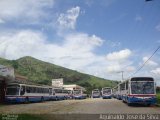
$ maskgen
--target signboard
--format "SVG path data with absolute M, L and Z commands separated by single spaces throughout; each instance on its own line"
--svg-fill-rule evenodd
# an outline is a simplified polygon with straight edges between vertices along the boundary
M 52 79 L 52 86 L 55 87 L 63 87 L 63 78 L 58 78 L 60 79 Z

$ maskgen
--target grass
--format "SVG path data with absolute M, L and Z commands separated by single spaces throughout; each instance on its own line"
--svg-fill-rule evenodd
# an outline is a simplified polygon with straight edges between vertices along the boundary
M 160 93 L 157 93 L 157 103 L 159 107 L 160 105 Z
M 4 105 L 5 104 L 0 104 L 0 107 L 3 107 Z

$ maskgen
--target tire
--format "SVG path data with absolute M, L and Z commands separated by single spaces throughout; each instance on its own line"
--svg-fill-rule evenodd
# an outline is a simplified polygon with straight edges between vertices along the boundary
M 56 97 L 56 101 L 58 101 L 59 100 L 57 96 Z
M 44 100 L 43 96 L 42 98 L 41 96 L 41 102 L 45 101 Z
M 147 107 L 150 107 L 152 105 L 149 103 L 148 102 Z
M 25 102 L 23 103 L 28 104 L 29 102 L 29 98 L 27 96 L 25 99 Z
M 127 103 L 128 106 L 132 106 L 134 104 L 131 103 Z

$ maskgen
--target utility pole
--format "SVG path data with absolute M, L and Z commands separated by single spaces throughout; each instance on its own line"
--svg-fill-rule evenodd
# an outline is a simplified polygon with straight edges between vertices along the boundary
M 121 73 L 122 75 L 122 82 L 124 79 L 123 75 L 124 71 L 120 71 L 116 73 Z

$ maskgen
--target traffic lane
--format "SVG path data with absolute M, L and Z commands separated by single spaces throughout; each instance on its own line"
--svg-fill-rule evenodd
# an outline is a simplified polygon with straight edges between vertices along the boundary
M 11 113 L 16 114 L 52 114 L 61 112 L 66 113 L 71 110 L 74 105 L 75 107 L 75 103 L 76 105 L 78 101 L 72 100 L 66 100 L 62 101 L 47 101 L 39 103 L 35 103 L 21 104 L 12 104 L 4 105 L 0 107 L 0 114 L 4 114 L 3 113 L 7 114 Z
M 139 113 L 150 113 L 154 114 L 155 113 L 159 114 L 160 112 L 160 108 L 159 108 L 155 106 L 151 106 L 149 107 L 142 105 L 129 106 L 121 101 L 122 100 L 112 99 L 105 99 L 99 98 L 95 98 L 93 99 L 89 99 L 85 101 L 81 102 L 77 105 L 74 108 L 72 112 L 73 113 L 78 113 L 91 114 L 95 113 L 93 114 L 110 113 L 123 113 L 121 114 L 132 113 L 134 114 Z
M 160 108 L 154 106 L 150 107 L 140 106 L 129 106 L 121 101 L 116 99 L 109 99 L 96 98 L 92 99 L 76 100 L 52 101 L 48 101 L 41 103 L 36 103 L 22 104 L 8 105 L 4 105 L 0 107 L 0 113 L 15 113 L 19 114 L 19 113 L 38 114 L 51 114 L 60 113 L 64 114 L 68 113 L 75 114 L 73 113 L 84 114 L 98 114 L 105 113 L 103 114 L 110 113 L 122 113 L 120 114 L 127 113 L 144 113 L 142 114 L 148 113 L 153 114 L 160 113 Z

